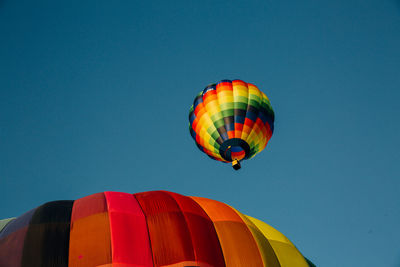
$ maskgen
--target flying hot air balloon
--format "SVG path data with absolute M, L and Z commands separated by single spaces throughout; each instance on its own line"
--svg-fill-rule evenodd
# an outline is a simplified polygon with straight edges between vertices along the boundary
M 263 222 L 241 213 L 227 204 L 206 198 L 185 196 L 167 191 L 152 191 L 133 194 L 117 192 L 106 192 L 90 195 L 74 201 L 57 201 L 46 203 L 16 218 L 0 221 L 0 266 L 5 267 L 160 267 L 305 267 L 313 266 L 286 237 L 275 229 Z
M 189 130 L 199 149 L 213 159 L 224 162 L 232 162 L 233 169 L 237 170 L 241 167 L 240 162 L 246 159 L 250 159 L 265 148 L 272 135 L 274 128 L 274 112 L 267 96 L 253 84 L 247 83 L 241 80 L 223 80 L 218 83 L 209 85 L 197 95 L 190 109 L 189 116 Z

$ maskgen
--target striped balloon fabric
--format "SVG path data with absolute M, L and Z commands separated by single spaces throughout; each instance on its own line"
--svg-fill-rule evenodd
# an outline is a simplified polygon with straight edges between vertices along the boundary
M 216 84 L 212 84 L 207 87 L 197 95 L 190 110 L 189 117 L 189 130 L 199 149 L 213 159 L 224 162 L 231 162 L 235 160 L 240 160 L 252 158 L 259 152 L 265 148 L 272 135 L 274 128 L 274 113 L 268 97 L 254 85 L 240 80 L 222 80 Z
M 50 202 L 28 212 L 17 218 L 0 222 L 0 266 L 5 267 L 54 267 L 80 266 L 89 267 L 151 267 L 155 266 L 176 267 L 225 267 L 260 267 L 265 266 L 308 267 L 307 261 L 288 239 L 272 227 L 254 218 L 244 215 L 228 205 L 214 200 L 197 197 L 189 197 L 166 191 L 153 191 L 133 194 L 115 192 L 98 193 L 73 201 L 60 201 Z

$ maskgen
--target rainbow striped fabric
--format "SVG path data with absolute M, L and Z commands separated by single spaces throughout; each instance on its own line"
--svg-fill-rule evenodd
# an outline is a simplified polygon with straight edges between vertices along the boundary
M 254 85 L 240 80 L 223 80 L 217 83 L 209 85 L 197 95 L 191 108 L 189 114 L 189 130 L 199 149 L 213 159 L 224 162 L 229 162 L 251 158 L 264 149 L 272 135 L 274 128 L 274 112 L 267 96 Z
M 198 197 L 189 197 L 166 191 L 151 191 L 133 194 L 118 192 L 106 192 L 90 195 L 74 201 L 56 201 L 47 203 L 14 219 L 8 220 L 0 227 L 0 266 L 11 267 L 166 267 L 309 267 L 307 261 L 292 243 L 282 234 L 270 226 L 258 220 L 243 214 L 226 204 L 210 199 Z

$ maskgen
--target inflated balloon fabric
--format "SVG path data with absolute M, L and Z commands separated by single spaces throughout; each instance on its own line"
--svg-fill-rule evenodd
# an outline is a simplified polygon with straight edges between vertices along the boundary
M 274 113 L 268 97 L 254 85 L 240 80 L 223 80 L 217 83 L 209 85 L 197 95 L 191 108 L 189 114 L 189 130 L 199 149 L 213 159 L 224 162 L 229 162 L 251 158 L 264 149 L 272 135 L 274 128 Z
M 73 201 L 60 201 L 50 202 L 28 212 L 13 220 L 9 220 L 0 233 L 0 267 L 48 267 L 52 266 L 117 267 L 150 267 L 157 266 L 182 267 L 187 266 L 212 267 L 260 267 L 264 266 L 301 267 L 309 266 L 306 260 L 291 242 L 279 232 L 270 226 L 258 220 L 242 214 L 230 206 L 214 200 L 197 197 L 189 197 L 166 191 L 153 191 L 133 194 L 115 192 L 98 193 Z

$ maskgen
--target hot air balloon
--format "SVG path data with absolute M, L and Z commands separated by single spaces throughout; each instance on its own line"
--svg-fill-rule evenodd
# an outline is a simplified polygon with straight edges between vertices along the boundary
M 223 80 L 217 83 L 209 85 L 197 95 L 190 109 L 189 116 L 189 130 L 199 149 L 213 159 L 224 162 L 232 162 L 232 165 L 235 170 L 241 169 L 240 161 L 251 158 L 264 149 L 271 137 L 274 129 L 274 112 L 267 96 L 254 85 L 240 80 Z
M 70 266 L 99 267 L 159 267 L 225 267 L 260 267 L 264 266 L 299 267 L 311 266 L 294 245 L 282 234 L 262 221 L 245 215 L 228 205 L 214 200 L 198 197 L 189 197 L 166 191 L 152 191 L 133 194 L 117 192 L 106 192 L 90 195 L 74 201 L 56 201 L 47 203 L 16 218 L 3 221 L 0 230 L 0 267 L 47 267 L 51 266 L 64 267 Z

